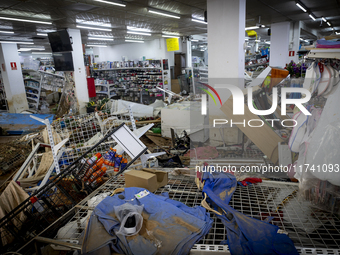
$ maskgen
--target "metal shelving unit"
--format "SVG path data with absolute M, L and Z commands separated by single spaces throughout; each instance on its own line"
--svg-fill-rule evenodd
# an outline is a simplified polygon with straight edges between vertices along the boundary
M 41 90 L 41 82 L 42 78 L 39 72 L 35 70 L 25 69 L 22 70 L 23 73 L 28 73 L 30 77 L 28 77 L 24 78 L 24 81 L 27 99 L 29 108 L 31 109 L 38 110 L 40 98 Z

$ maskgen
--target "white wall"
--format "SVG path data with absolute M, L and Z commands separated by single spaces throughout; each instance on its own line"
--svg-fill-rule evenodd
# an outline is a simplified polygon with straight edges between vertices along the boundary
M 98 56 L 98 58 L 94 58 L 96 62 L 107 61 L 122 61 L 122 56 L 126 56 L 126 60 L 141 60 L 144 55 L 148 59 L 169 59 L 169 66 L 174 66 L 174 52 L 182 52 L 183 48 L 180 40 L 179 47 L 179 51 L 172 52 L 168 52 L 166 46 L 166 42 L 164 38 L 160 39 L 156 39 L 151 41 L 146 41 L 143 43 L 128 43 L 117 45 L 110 46 L 106 47 L 93 47 L 93 54 Z

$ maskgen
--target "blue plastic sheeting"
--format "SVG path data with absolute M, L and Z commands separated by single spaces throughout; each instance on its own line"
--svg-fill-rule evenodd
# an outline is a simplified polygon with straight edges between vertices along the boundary
M 126 189 L 121 193 L 117 194 L 112 197 L 106 197 L 94 210 L 90 217 L 85 233 L 82 248 L 82 254 L 101 255 L 110 255 L 112 250 L 118 253 L 134 255 L 151 255 L 156 254 L 173 255 L 177 254 L 179 255 L 188 254 L 195 243 L 196 243 L 208 233 L 211 228 L 213 222 L 206 210 L 202 206 L 189 207 L 180 202 L 169 199 L 167 192 L 160 195 L 156 195 L 152 193 L 138 199 L 134 196 L 145 189 L 131 187 Z M 127 203 L 144 207 L 142 215 L 143 219 L 142 229 L 136 235 L 127 237 L 118 233 L 120 223 L 114 213 L 114 206 L 118 206 Z
M 273 225 L 247 216 L 235 210 L 228 205 L 232 196 L 236 189 L 237 183 L 235 176 L 229 173 L 216 173 L 212 174 L 207 172 L 203 174 L 203 179 L 205 182 L 203 192 L 208 196 L 207 201 L 215 211 L 220 211 L 219 208 L 223 211 L 222 215 L 215 214 L 217 217 L 221 219 L 227 230 L 227 241 L 225 241 L 221 244 L 227 243 L 230 251 L 232 255 L 251 255 L 256 254 L 260 255 L 273 254 L 287 254 L 299 255 L 291 239 L 286 234 L 278 233 L 279 227 Z
M 51 124 L 53 120 L 55 115 L 53 114 L 27 114 L 7 113 L 0 113 L 0 127 L 5 130 L 8 134 L 13 135 L 19 135 L 38 131 L 46 126 L 42 123 L 30 117 L 30 115 L 43 119 L 48 118 Z

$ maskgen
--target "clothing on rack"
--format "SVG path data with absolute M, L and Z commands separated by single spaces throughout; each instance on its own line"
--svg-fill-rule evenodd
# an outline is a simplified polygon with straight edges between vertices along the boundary
M 282 233 L 278 227 L 263 221 L 258 220 L 247 216 L 235 210 L 230 206 L 228 205 L 236 189 L 237 183 L 235 176 L 229 173 L 211 173 L 205 172 L 203 176 L 204 185 L 203 190 L 203 194 L 206 198 L 202 203 L 206 208 L 209 207 L 205 202 L 205 200 L 209 203 L 211 208 L 208 208 L 215 212 L 216 216 L 221 219 L 227 230 L 227 240 L 222 243 L 223 244 L 227 243 L 231 254 L 237 255 L 248 254 L 298 254 L 291 239 L 286 234 Z
M 99 255 L 111 254 L 110 250 L 120 253 L 127 254 L 141 255 L 156 254 L 188 254 L 195 243 L 197 243 L 203 236 L 207 234 L 212 226 L 212 220 L 204 208 L 199 206 L 193 207 L 189 207 L 180 202 L 169 199 L 168 194 L 156 195 L 152 193 L 140 197 L 136 196 L 146 189 L 132 187 L 126 188 L 120 193 L 105 198 L 94 210 L 89 220 L 84 236 L 82 247 L 82 254 L 101 254 Z M 119 206 L 127 203 L 134 205 L 143 206 L 143 222 L 142 227 L 138 234 L 131 236 L 125 236 L 118 233 L 120 224 L 114 212 L 114 206 Z

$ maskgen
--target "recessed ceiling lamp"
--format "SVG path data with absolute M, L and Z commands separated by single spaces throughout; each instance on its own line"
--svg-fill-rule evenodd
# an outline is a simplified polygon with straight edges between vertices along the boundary
M 50 52 L 32 52 L 32 54 L 53 54 Z
M 35 44 L 32 42 L 27 42 L 13 41 L 0 41 L 0 43 L 9 43 L 24 44 Z
M 48 34 L 46 33 L 37 33 L 38 36 L 48 36 Z
M 198 42 L 200 40 L 196 39 L 192 39 L 191 42 Z
M 101 40 L 110 41 L 114 41 L 114 39 L 110 38 L 102 38 L 92 37 L 88 37 L 89 40 Z
M 144 32 L 151 32 L 151 30 L 146 28 L 141 28 L 129 26 L 127 26 L 127 30 L 137 31 Z
M 257 26 L 252 26 L 250 27 L 246 27 L 245 30 L 250 30 L 259 29 L 259 27 Z
M 169 14 L 162 11 L 161 11 L 154 9 L 148 9 L 148 12 L 155 14 L 164 16 L 173 18 L 180 19 L 180 16 L 173 14 Z
M 34 23 L 47 24 L 51 25 L 53 23 L 51 22 L 42 21 L 32 20 L 22 19 L 14 18 L 4 17 L 0 17 L 0 19 L 5 20 L 11 20 L 16 21 L 27 22 Z
M 94 30 L 107 31 L 111 32 L 111 29 L 102 28 L 92 27 L 86 26 L 76 25 L 77 28 L 90 29 Z
M 270 41 L 266 41 L 268 42 L 264 42 L 267 44 L 271 44 Z
M 100 35 L 88 34 L 89 37 L 106 38 L 115 38 L 111 35 Z
M 91 44 L 93 45 L 88 44 L 85 46 L 92 47 L 108 47 L 105 45 L 101 45 Z
M 45 50 L 45 47 L 33 47 L 35 48 L 30 47 L 24 48 L 21 47 L 18 51 L 27 51 L 36 50 L 40 51 L 41 50 Z
M 122 7 L 126 7 L 126 4 L 116 2 L 107 0 L 93 0 L 95 1 L 104 3 L 118 6 Z
M 328 26 L 331 26 L 331 23 L 329 22 L 327 22 Z
M 151 33 L 138 32 L 132 31 L 127 31 L 128 34 L 135 34 L 140 35 L 151 36 Z
M 313 19 L 314 22 L 316 19 L 313 14 L 309 14 L 309 16 L 312 20 Z
M 99 21 L 92 21 L 80 19 L 76 19 L 76 23 L 83 25 L 97 26 L 102 27 L 111 28 L 111 23 L 107 23 Z
M 296 4 L 299 8 L 305 12 L 307 12 L 306 8 L 300 3 L 298 1 Z
M 335 32 L 336 35 L 340 35 L 340 32 Z
M 161 33 L 168 35 L 175 35 L 179 36 L 180 34 L 177 32 L 170 32 L 164 31 Z
M 24 52 L 33 50 L 30 48 L 21 48 L 17 50 L 20 52 Z
M 144 41 L 138 40 L 127 40 L 126 38 L 125 42 L 131 42 L 140 43 L 144 43 Z
M 162 37 L 167 38 L 180 38 L 178 36 L 172 35 L 162 35 Z
M 195 19 L 191 18 L 193 19 L 190 20 L 198 23 L 206 24 L 208 23 L 203 20 Z
M 327 21 L 323 16 L 322 19 L 324 22 L 328 22 Z
M 12 31 L 0 31 L 0 33 L 14 34 L 14 32 Z

